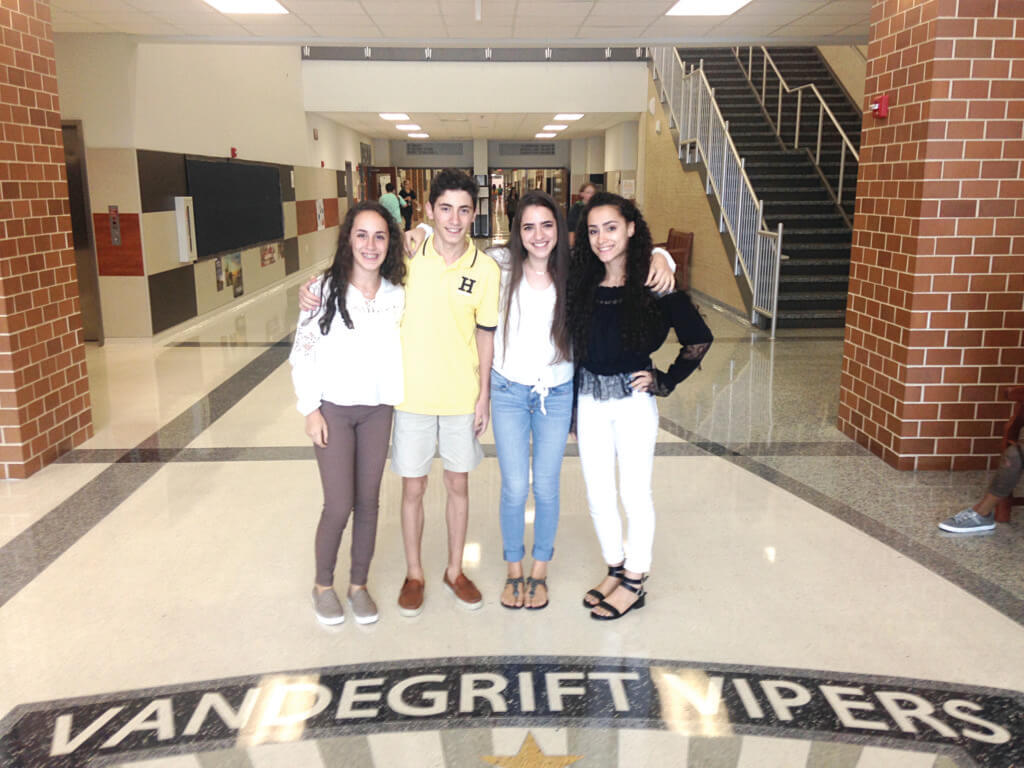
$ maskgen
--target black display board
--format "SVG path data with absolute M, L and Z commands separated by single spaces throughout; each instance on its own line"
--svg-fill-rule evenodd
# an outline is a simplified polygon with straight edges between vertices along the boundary
M 186 169 L 189 193 L 193 200 L 198 257 L 202 258 L 227 251 L 237 250 L 268 241 L 281 239 L 284 235 L 280 172 L 277 166 L 242 162 L 235 160 L 215 160 L 186 157 Z

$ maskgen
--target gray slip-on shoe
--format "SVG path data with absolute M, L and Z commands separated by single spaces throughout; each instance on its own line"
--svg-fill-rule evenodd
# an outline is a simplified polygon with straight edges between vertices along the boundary
M 312 594 L 312 599 L 315 613 L 318 620 L 325 625 L 335 625 L 343 623 L 345 618 L 343 606 L 333 588 L 321 591 L 314 587 Z
M 377 605 L 369 594 L 367 589 L 363 588 L 357 590 L 348 596 L 347 600 L 357 624 L 370 624 L 376 622 L 379 617 Z

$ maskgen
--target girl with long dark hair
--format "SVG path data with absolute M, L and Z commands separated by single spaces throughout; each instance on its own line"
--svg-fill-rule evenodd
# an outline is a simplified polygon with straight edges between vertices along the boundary
M 710 331 L 687 294 L 678 290 L 658 297 L 644 286 L 650 265 L 651 239 L 649 228 L 632 201 L 610 193 L 596 193 L 586 206 L 577 229 L 568 315 L 577 368 L 578 405 L 577 437 L 591 515 L 607 568 L 607 577 L 582 600 L 595 620 L 617 619 L 645 605 L 645 584 L 651 563 L 655 518 L 651 486 L 654 450 L 658 429 L 658 410 L 653 396 L 665 396 L 698 367 L 713 339 Z M 650 356 L 663 344 L 671 327 L 680 343 L 680 350 L 667 372 L 655 369 Z M 617 498 L 621 496 L 628 523 L 628 540 L 624 545 Z M 619 471 L 618 494 L 615 482 L 616 459 Z
M 347 601 L 358 624 L 377 621 L 378 609 L 367 589 L 367 577 L 375 546 L 380 485 L 388 449 L 393 409 L 403 399 L 403 377 L 399 327 L 404 307 L 405 266 L 402 235 L 397 223 L 378 202 L 361 202 L 348 211 L 340 228 L 338 247 L 332 264 L 310 288 L 320 299 L 319 308 L 301 312 L 290 359 L 298 409 L 305 417 L 305 431 L 313 442 L 324 493 L 324 505 L 315 536 L 316 577 L 312 597 L 315 614 L 323 624 L 341 624 L 345 617 L 343 607 L 333 587 L 334 573 L 341 537 L 351 512 L 353 519 L 350 577 Z
M 573 367 L 567 317 L 567 279 L 570 261 L 566 223 L 555 201 L 541 190 L 530 190 L 519 200 L 507 247 L 490 249 L 489 253 L 507 267 L 503 270 L 491 381 L 492 423 L 502 480 L 499 513 L 507 575 L 500 601 L 505 608 L 543 609 L 548 603 L 547 566 L 552 558 L 560 508 L 560 471 L 571 419 L 573 396 Z M 525 579 L 523 567 L 526 500 L 530 492 L 531 457 L 535 514 L 531 572 Z

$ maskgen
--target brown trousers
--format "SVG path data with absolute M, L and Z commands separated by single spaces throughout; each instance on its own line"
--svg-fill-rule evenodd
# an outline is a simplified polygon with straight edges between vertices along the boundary
M 375 547 L 381 479 L 387 455 L 392 421 L 393 407 L 389 405 L 367 406 L 341 406 L 322 401 L 320 410 L 327 424 L 327 443 L 324 448 L 314 447 L 323 488 L 324 505 L 315 536 L 316 585 L 333 586 L 335 567 L 341 539 L 350 515 L 354 511 L 351 550 L 350 584 L 365 585 Z

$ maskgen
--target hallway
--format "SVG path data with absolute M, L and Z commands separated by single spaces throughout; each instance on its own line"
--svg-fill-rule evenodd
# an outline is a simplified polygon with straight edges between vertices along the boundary
M 400 617 L 394 602 L 404 574 L 398 516 L 399 480 L 386 470 L 371 588 L 382 609 L 378 624 L 320 627 L 309 607 L 313 536 L 321 498 L 317 469 L 294 404 L 287 358 L 296 316 L 296 275 L 289 282 L 170 336 L 87 348 L 96 436 L 28 480 L 0 485 L 0 765 L 217 767 L 522 765 L 906 768 L 1021 765 L 1024 760 L 1024 571 L 1015 557 L 1024 542 L 1020 521 L 981 538 L 942 538 L 934 523 L 979 496 L 986 473 L 895 472 L 835 429 L 842 331 L 782 331 L 774 342 L 712 305 L 702 306 L 717 339 L 701 370 L 659 405 L 662 419 L 654 469 L 659 528 L 647 608 L 618 622 L 596 625 L 578 605 L 603 570 L 590 522 L 575 445 L 570 443 L 562 475 L 562 521 L 551 571 L 551 606 L 539 612 L 501 610 L 497 598 L 504 576 L 497 520 L 499 474 L 490 432 L 483 439 L 487 459 L 471 476 L 471 514 L 465 569 L 484 591 L 484 608 L 471 613 L 458 608 L 438 583 L 444 557 L 440 468 L 431 473 L 424 549 L 428 572 L 426 611 L 414 620 Z M 348 572 L 346 535 L 337 573 Z

